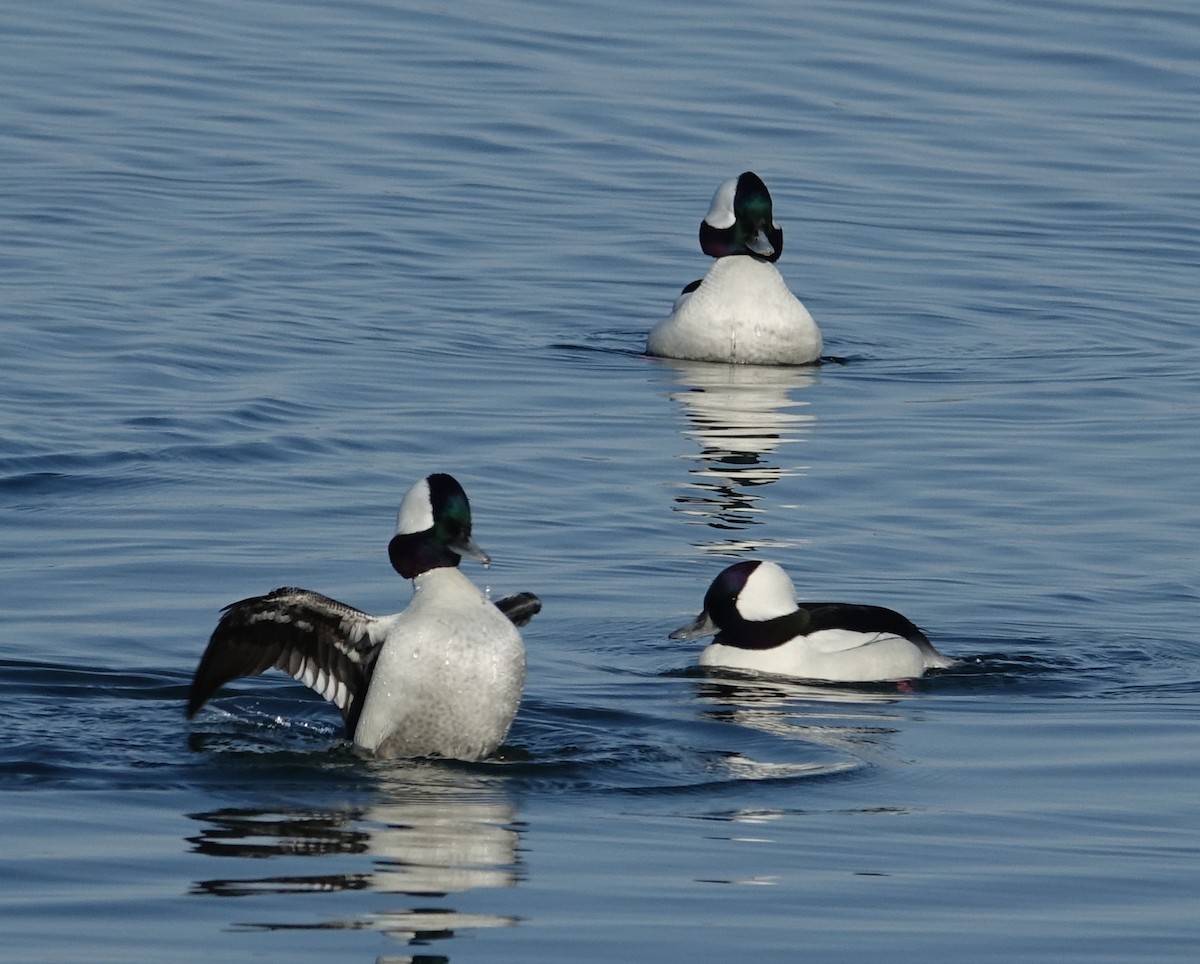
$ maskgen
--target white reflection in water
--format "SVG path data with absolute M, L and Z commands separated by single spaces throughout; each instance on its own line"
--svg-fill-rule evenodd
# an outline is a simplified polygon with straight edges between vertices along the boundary
M 408 894 L 456 893 L 478 888 L 512 887 L 516 881 L 514 870 L 517 858 L 518 833 L 513 827 L 516 815 L 512 803 L 490 794 L 473 799 L 456 792 L 442 793 L 423 798 L 376 804 L 364 816 L 373 826 L 367 851 L 375 858 L 375 889 Z
M 406 943 L 448 937 L 461 928 L 512 926 L 515 917 L 457 912 L 444 898 L 475 889 L 514 887 L 519 880 L 517 815 L 514 804 L 494 785 L 475 784 L 458 769 L 424 781 L 440 769 L 433 765 L 401 765 L 379 789 L 378 801 L 364 806 L 319 810 L 297 808 L 274 810 L 228 808 L 191 815 L 203 828 L 188 840 L 196 853 L 239 860 L 232 869 L 245 867 L 246 857 L 261 867 L 261 857 L 287 858 L 297 872 L 258 876 L 227 876 L 195 882 L 193 894 L 232 897 L 359 890 L 423 898 L 417 906 L 373 908 L 352 919 L 329 919 L 297 924 L 247 921 L 238 926 L 256 929 L 374 929 Z M 311 867 L 313 856 L 323 858 Z
M 909 720 L 896 710 L 906 693 L 900 685 L 882 685 L 872 688 L 849 688 L 841 686 L 813 685 L 783 681 L 716 676 L 702 681 L 698 692 L 707 719 L 734 724 L 785 739 L 805 741 L 832 751 L 845 763 L 823 765 L 822 772 L 829 773 L 856 769 L 888 752 L 895 733 Z M 768 779 L 788 775 L 783 769 L 794 764 L 765 763 L 736 759 L 742 778 Z
M 761 496 L 753 490 L 787 477 L 805 474 L 808 468 L 780 450 L 804 442 L 817 416 L 805 411 L 810 402 L 795 399 L 793 392 L 813 386 L 816 378 L 810 369 L 791 367 L 760 367 L 665 360 L 681 387 L 669 396 L 682 407 L 689 423 L 682 433 L 699 444 L 684 492 L 676 498 L 676 509 L 713 529 L 740 531 L 761 524 Z M 781 545 L 778 541 L 739 537 L 700 546 L 720 550 Z

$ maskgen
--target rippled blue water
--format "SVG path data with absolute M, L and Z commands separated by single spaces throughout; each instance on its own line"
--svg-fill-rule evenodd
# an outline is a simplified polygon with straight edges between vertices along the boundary
M 1200 676 L 1197 478 L 1200 18 L 1192 3 L 1030 2 L 475 3 L 66 1 L 0 10 L 0 607 L 1 956 L 14 960 L 771 961 L 1192 961 L 1196 940 Z M 525 633 L 531 662 L 526 698 L 501 760 L 473 766 L 363 761 L 339 740 L 336 714 L 288 681 L 260 678 L 233 688 L 190 725 L 181 710 L 189 678 L 222 604 L 284 583 L 310 586 L 375 612 L 403 607 L 409 591 L 385 562 L 397 502 L 414 478 L 437 469 L 462 479 L 494 567 L 469 573 L 498 592 L 536 590 L 546 608 Z M 666 640 L 728 560 L 759 556 L 785 564 L 806 596 L 877 602 L 903 610 L 964 664 L 908 687 L 815 687 L 705 677 L 693 669 L 697 644 Z M 732 369 L 644 358 L 644 334 L 705 265 L 694 234 L 717 182 L 748 168 L 765 177 L 788 241 L 780 268 L 821 324 L 831 360 L 813 371 Z

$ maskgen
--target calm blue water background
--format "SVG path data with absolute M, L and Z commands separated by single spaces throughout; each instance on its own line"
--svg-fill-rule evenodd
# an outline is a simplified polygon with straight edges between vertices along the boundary
M 1197 644 L 1200 369 L 1200 12 L 1193 3 L 1021 2 L 500 3 L 64 2 L 6 4 L 0 25 L 0 957 L 17 961 L 728 961 L 1193 961 L 1200 934 L 1200 648 Z M 528 629 L 528 691 L 502 760 L 473 766 L 362 761 L 339 740 L 336 714 L 290 681 L 262 678 L 234 688 L 189 726 L 181 713 L 189 676 L 224 603 L 286 583 L 312 587 L 377 613 L 402 608 L 410 592 L 385 560 L 397 502 L 414 479 L 450 470 L 467 488 L 492 569 L 467 572 L 497 593 L 536 590 L 546 609 Z M 733 558 L 779 560 L 805 594 L 901 608 L 964 665 L 911 687 L 818 688 L 706 678 L 692 669 L 698 646 L 665 635 L 697 611 L 708 580 Z M 748 168 L 765 177 L 788 243 L 779 268 L 822 325 L 831 361 L 816 370 L 737 370 L 643 358 L 644 334 L 706 265 L 695 232 L 717 183 Z

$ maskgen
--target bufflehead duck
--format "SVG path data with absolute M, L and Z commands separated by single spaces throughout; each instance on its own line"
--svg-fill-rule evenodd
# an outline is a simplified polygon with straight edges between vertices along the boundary
M 517 626 L 523 625 L 542 608 L 537 596 L 525 593 L 492 602 L 456 568 L 463 556 L 488 564 L 491 560 L 472 540 L 469 502 L 460 484 L 448 474 L 432 474 L 416 483 L 400 503 L 396 533 L 388 547 L 391 564 L 403 577 L 414 580 L 412 603 L 401 613 L 376 617 L 312 591 L 285 587 L 226 606 L 194 675 L 186 713 L 190 719 L 225 682 L 279 668 L 340 707 L 349 739 L 380 758 L 436 756 L 477 761 L 499 748 L 516 714 L 524 682 L 525 650 Z
M 722 183 L 700 228 L 701 249 L 716 260 L 704 278 L 685 287 L 668 317 L 655 326 L 647 339 L 648 354 L 691 360 L 769 365 L 799 365 L 818 361 L 822 350 L 822 335 L 807 309 L 788 288 L 774 264 L 783 251 L 782 229 L 773 221 L 771 196 L 762 180 L 751 171 Z
M 797 603 L 793 582 L 780 566 L 768 561 L 743 561 L 727 567 L 713 581 L 706 594 L 702 613 L 691 623 L 670 634 L 671 639 L 684 639 L 717 633 L 715 640 L 700 654 L 699 665 L 726 667 L 817 680 L 855 682 L 898 680 L 920 677 L 926 669 L 950 667 L 955 661 L 940 654 L 917 626 L 896 611 L 879 606 L 836 603 Z

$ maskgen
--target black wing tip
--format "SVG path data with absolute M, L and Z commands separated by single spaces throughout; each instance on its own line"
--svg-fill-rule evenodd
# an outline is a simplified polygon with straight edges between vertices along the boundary
M 190 690 L 187 704 L 185 710 L 185 719 L 190 720 L 195 717 L 215 691 L 202 692 L 194 679 Z
M 501 599 L 494 605 L 516 626 L 521 628 L 542 610 L 542 602 L 535 594 L 528 592 L 522 592 Z
M 203 656 L 193 675 L 189 691 L 185 712 L 185 719 L 191 720 L 227 681 L 237 677 L 231 674 L 222 678 L 220 673 L 215 673 L 210 651 L 212 647 L 211 643 Z

